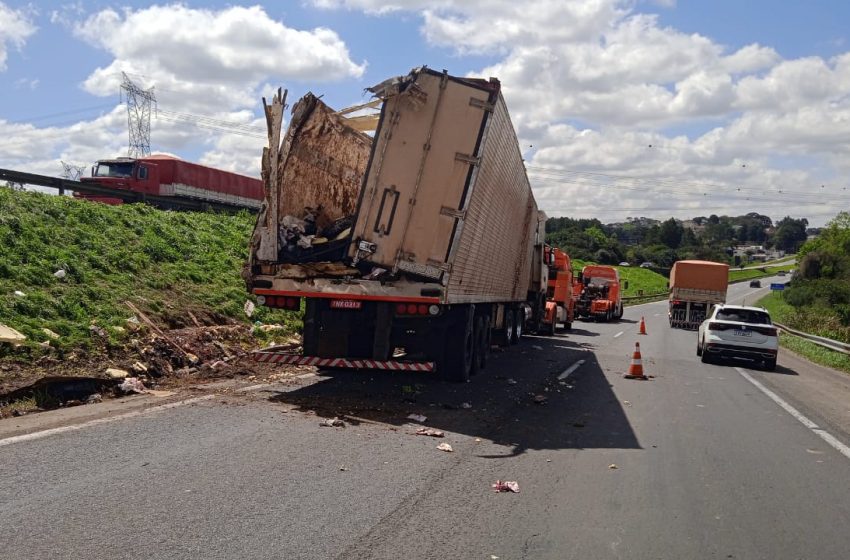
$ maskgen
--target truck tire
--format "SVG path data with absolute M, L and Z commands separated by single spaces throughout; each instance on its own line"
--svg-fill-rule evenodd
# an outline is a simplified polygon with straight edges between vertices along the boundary
M 521 317 L 522 313 L 521 309 L 516 309 L 511 311 L 514 319 L 513 324 L 512 335 L 510 341 L 511 345 L 515 345 L 519 343 L 523 335 L 524 327 L 524 322 Z
M 622 303 L 619 306 L 616 316 L 616 319 L 619 320 L 621 319 L 624 313 L 624 311 Z
M 445 351 L 439 369 L 446 380 L 454 382 L 468 382 L 472 371 L 475 354 L 474 322 L 473 309 L 465 311 L 465 317 L 458 317 L 452 325 L 446 330 Z
M 475 320 L 475 329 L 474 336 L 475 344 L 473 366 L 471 374 L 475 375 L 485 368 L 490 348 L 490 340 L 489 317 L 485 316 L 478 316 Z
M 544 325 L 544 334 L 548 335 L 549 336 L 554 336 L 556 332 L 556 325 L 555 320 L 553 317 L 553 321 Z
M 499 346 L 509 346 L 512 342 L 514 327 L 514 317 L 513 310 L 505 307 L 504 314 L 504 327 L 503 331 L 500 331 L 498 341 Z

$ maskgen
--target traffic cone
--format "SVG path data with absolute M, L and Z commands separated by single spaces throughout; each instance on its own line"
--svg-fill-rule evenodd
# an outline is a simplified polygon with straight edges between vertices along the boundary
M 646 380 L 647 378 L 643 372 L 642 361 L 639 344 L 636 342 L 632 360 L 628 372 L 624 377 L 628 379 L 633 379 Z
M 639 333 L 637 333 L 641 335 L 645 335 L 647 334 L 645 320 L 643 316 L 642 316 L 640 321 L 639 328 Z

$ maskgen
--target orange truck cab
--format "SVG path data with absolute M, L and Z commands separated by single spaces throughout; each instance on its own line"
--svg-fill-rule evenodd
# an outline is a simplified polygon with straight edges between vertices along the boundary
M 621 284 L 617 269 L 611 266 L 593 265 L 587 265 L 582 270 L 579 281 L 575 284 L 580 288 L 580 292 L 577 296 L 576 303 L 576 316 L 592 317 L 599 321 L 608 321 L 621 318 L 623 314 L 623 307 L 621 295 Z
M 548 265 L 548 282 L 544 321 L 544 333 L 554 334 L 558 324 L 564 324 L 565 330 L 570 330 L 574 319 L 575 302 L 573 296 L 573 277 L 570 258 L 564 251 L 547 245 L 544 249 L 546 261 Z

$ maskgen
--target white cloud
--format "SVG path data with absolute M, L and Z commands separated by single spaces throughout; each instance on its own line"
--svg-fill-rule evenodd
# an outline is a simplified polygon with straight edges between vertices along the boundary
M 103 10 L 91 16 L 74 29 L 77 36 L 113 55 L 114 59 L 108 66 L 96 69 L 84 82 L 84 89 L 97 95 L 114 95 L 121 81 L 121 72 L 125 71 L 146 85 L 155 84 L 171 102 L 204 107 L 247 107 L 256 105 L 256 88 L 264 81 L 304 80 L 329 81 L 362 76 L 366 63 L 357 63 L 352 60 L 345 44 L 334 31 L 321 27 L 310 30 L 297 30 L 271 18 L 261 7 L 231 7 L 216 11 L 171 4 L 136 10 L 126 9 L 120 13 L 112 9 Z
M 37 28 L 31 21 L 28 11 L 23 9 L 12 9 L 4 3 L 0 2 L 0 71 L 6 70 L 7 66 L 8 51 L 10 46 L 17 49 L 22 49 L 28 38 L 34 34 Z
M 784 61 L 772 46 L 752 44 L 730 48 L 702 34 L 684 32 L 662 25 L 657 16 L 643 12 L 656 6 L 677 10 L 673 0 L 613 0 L 445 1 L 313 0 L 322 8 L 344 8 L 385 15 L 400 11 L 416 13 L 422 20 L 420 31 L 428 42 L 462 55 L 471 52 L 498 55 L 499 61 L 484 68 L 469 68 L 469 76 L 498 76 L 524 146 L 533 145 L 526 153 L 529 166 L 593 172 L 601 175 L 531 173 L 540 204 L 551 214 L 621 218 L 654 208 L 672 208 L 653 215 L 686 217 L 699 208 L 735 213 L 748 206 L 775 216 L 793 211 L 830 212 L 826 199 L 811 200 L 812 184 L 837 189 L 832 205 L 850 205 L 850 194 L 843 190 L 850 159 L 850 53 L 828 60 L 816 57 Z M 666 130 L 684 130 L 687 134 L 671 134 Z

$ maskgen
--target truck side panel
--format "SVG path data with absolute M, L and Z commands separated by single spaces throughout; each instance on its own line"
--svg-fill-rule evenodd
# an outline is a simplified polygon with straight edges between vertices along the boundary
M 458 212 L 462 211 L 463 197 L 470 172 L 470 163 L 457 155 L 472 156 L 485 116 L 484 109 L 470 103 L 471 98 L 485 104 L 489 93 L 430 71 L 422 71 L 405 90 L 386 99 L 380 128 L 362 195 L 362 201 L 354 231 L 354 237 L 376 244 L 376 252 L 368 257 L 370 262 L 388 269 L 416 272 L 435 281 L 441 278 Z
M 544 241 L 534 239 L 538 230 L 538 210 L 529 184 L 513 127 L 503 98 L 499 94 L 483 142 L 481 160 L 449 278 L 448 295 L 450 302 L 499 301 L 517 301 L 526 299 L 529 286 L 532 252 L 535 245 Z

